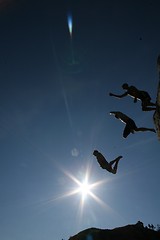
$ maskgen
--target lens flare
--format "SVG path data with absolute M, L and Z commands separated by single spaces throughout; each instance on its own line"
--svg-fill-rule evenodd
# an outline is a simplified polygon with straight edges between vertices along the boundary
M 69 13 L 67 19 L 68 17 L 68 26 L 70 35 L 72 38 L 72 31 L 73 27 L 72 20 L 72 15 L 70 14 Z
M 93 183 L 89 183 L 89 176 L 90 174 L 89 169 L 87 169 L 85 174 L 83 180 L 80 180 L 76 178 L 76 177 L 66 170 L 63 169 L 64 174 L 70 178 L 77 186 L 72 190 L 63 195 L 62 197 L 68 197 L 76 194 L 80 194 L 81 196 L 80 207 L 83 212 L 83 210 L 84 204 L 87 199 L 89 196 L 91 197 L 98 203 L 102 206 L 108 209 L 108 206 L 97 196 L 93 192 L 94 189 L 100 186 L 100 185 L 105 183 L 108 182 L 108 179 L 98 181 Z

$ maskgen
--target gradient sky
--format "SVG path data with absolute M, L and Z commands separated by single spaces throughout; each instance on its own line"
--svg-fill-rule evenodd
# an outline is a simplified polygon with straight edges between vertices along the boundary
M 137 126 L 154 127 L 152 116 L 154 112 L 142 112 L 140 101 L 135 104 L 129 96 L 120 100 L 108 96 L 108 92 L 123 93 L 121 85 L 126 82 L 150 93 L 152 101 L 156 100 L 158 77 L 156 65 L 157 56 L 160 52 L 160 30 L 159 1 L 132 1 L 104 0 L 98 1 L 28 0 L 24 1 L 1 1 L 0 8 L 0 78 L 1 82 L 0 93 L 0 149 L 1 153 L 0 164 L 0 238 L 4 240 L 56 240 L 67 239 L 78 232 L 90 227 L 105 228 L 113 228 L 142 221 L 145 226 L 150 223 L 155 225 L 160 224 L 159 211 L 160 195 L 159 191 L 160 145 L 156 135 L 152 132 L 138 133 L 131 135 L 126 139 L 122 139 L 124 124 L 108 114 L 112 111 L 121 111 L 135 120 Z M 99 150 L 109 161 L 122 154 L 117 175 L 113 175 L 101 169 L 92 153 L 94 149 Z M 89 183 L 102 182 L 92 190 L 93 195 L 86 198 L 82 207 L 81 194 L 67 196 L 72 190 L 76 190 L 78 186 L 74 178 L 82 182 L 87 171 L 89 174 Z M 72 14 L 73 23 L 72 42 L 70 36 L 67 21 L 67 14 Z

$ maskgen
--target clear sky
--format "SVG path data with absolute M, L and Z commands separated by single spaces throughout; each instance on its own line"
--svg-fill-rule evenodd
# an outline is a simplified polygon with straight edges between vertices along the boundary
M 160 19 L 159 12 L 160 4 L 158 0 L 135 1 L 104 0 L 98 1 L 66 1 L 62 0 L 46 1 L 37 0 L 9 1 L 0 1 L 0 150 L 1 154 L 0 161 L 0 238 L 4 240 L 56 240 L 67 239 L 78 232 L 90 227 L 105 228 L 113 228 L 142 221 L 146 227 L 149 222 L 155 225 L 160 223 L 159 211 L 160 195 L 159 190 L 160 170 L 160 144 L 155 133 L 149 132 L 131 134 L 126 140 L 121 137 L 125 125 L 109 114 L 110 111 L 121 111 L 135 120 L 137 126 L 154 127 L 152 116 L 154 112 L 141 112 L 141 102 L 133 103 L 133 99 L 127 97 L 120 100 L 109 96 L 109 92 L 123 93 L 122 84 L 126 82 L 150 93 L 153 103 L 156 99 L 158 80 L 156 64 L 157 57 L 160 52 Z M 92 154 L 94 149 L 99 150 L 109 161 L 120 155 L 124 156 L 119 163 L 118 173 L 113 175 L 100 168 L 95 158 Z M 80 183 L 84 180 L 87 172 L 89 184 L 96 183 L 83 201 L 81 192 L 70 194 L 78 189 Z M 72 39 L 68 28 L 67 15 L 72 19 Z

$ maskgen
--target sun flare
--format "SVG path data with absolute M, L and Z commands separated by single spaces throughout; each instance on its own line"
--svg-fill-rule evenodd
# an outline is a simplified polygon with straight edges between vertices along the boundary
M 54 198 L 49 199 L 44 203 L 46 204 L 50 203 L 54 201 L 61 200 L 67 198 L 74 197 L 75 195 L 76 204 L 78 199 L 79 204 L 75 206 L 77 206 L 77 210 L 79 218 L 79 220 L 82 220 L 84 209 L 87 210 L 89 206 L 90 210 L 91 209 L 93 205 L 91 204 L 93 204 L 92 200 L 93 200 L 102 207 L 106 210 L 113 213 L 113 209 L 105 202 L 99 197 L 97 196 L 96 192 L 97 188 L 101 188 L 101 185 L 108 184 L 111 180 L 110 178 L 106 178 L 96 181 L 91 181 L 93 180 L 90 176 L 91 170 L 88 166 L 82 175 L 80 171 L 73 174 L 65 169 L 61 167 L 61 170 L 67 178 L 65 178 L 65 182 L 66 190 L 68 190 L 64 192 L 58 196 Z M 72 180 L 70 181 L 68 183 L 68 180 Z M 74 201 L 75 204 L 75 202 L 73 199 L 72 202 Z
M 93 199 L 102 206 L 106 208 L 107 208 L 106 204 L 93 192 L 95 192 L 97 187 L 101 187 L 99 186 L 108 182 L 108 179 L 106 179 L 98 181 L 91 183 L 90 176 L 90 170 L 87 168 L 85 173 L 84 173 L 83 177 L 78 179 L 78 178 L 73 175 L 69 172 L 63 169 L 64 174 L 69 177 L 74 185 L 72 188 L 73 189 L 69 191 L 61 197 L 70 197 L 78 194 L 80 197 L 80 207 L 82 211 L 83 209 L 85 202 L 88 202 L 91 197 Z
M 90 184 L 89 183 L 87 177 L 83 182 L 79 182 L 78 192 L 80 193 L 83 201 L 85 200 L 88 195 L 90 195 L 91 189 L 92 189 L 92 185 Z
M 105 176 L 105 178 L 98 180 L 93 179 L 93 175 L 95 176 L 95 174 L 91 175 L 92 171 L 91 167 L 89 166 L 88 165 L 84 171 L 74 171 L 74 174 L 62 167 L 60 168 L 63 173 L 64 174 L 62 179 L 60 179 L 61 181 L 61 188 L 63 185 L 63 192 L 42 202 L 41 204 L 51 204 L 56 201 L 61 201 L 64 199 L 68 198 L 72 198 L 73 199 L 69 201 L 69 204 L 72 204 L 74 209 L 76 208 L 78 218 L 78 222 L 79 221 L 83 220 L 84 214 L 89 211 L 93 212 L 92 206 L 93 207 L 95 203 L 96 204 L 97 204 L 104 209 L 104 210 L 113 214 L 117 217 L 120 215 L 116 213 L 107 203 L 107 202 L 102 200 L 102 194 L 101 197 L 97 195 L 98 192 L 102 185 L 103 185 L 103 189 L 107 190 L 107 186 L 113 179 Z M 102 192 L 102 189 L 99 191 Z M 97 189 L 98 187 L 98 191 L 97 193 Z M 104 187 L 105 184 L 105 189 Z

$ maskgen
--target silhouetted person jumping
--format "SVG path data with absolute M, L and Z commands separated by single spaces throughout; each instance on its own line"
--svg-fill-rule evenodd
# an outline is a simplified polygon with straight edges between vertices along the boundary
M 130 86 L 126 83 L 125 82 L 122 86 L 123 89 L 127 91 L 126 92 L 120 95 L 115 94 L 111 93 L 108 94 L 111 96 L 113 96 L 118 98 L 122 98 L 129 95 L 130 96 L 133 98 L 134 98 L 134 103 L 138 102 L 137 101 L 137 100 L 141 100 L 142 111 L 149 111 L 156 110 L 156 107 L 148 107 L 151 106 L 156 106 L 156 104 L 151 102 L 151 98 L 149 94 L 145 91 L 139 90 L 134 86 Z
M 135 131 L 138 132 L 140 131 L 141 132 L 147 131 L 156 132 L 155 129 L 151 128 L 140 127 L 138 128 L 133 120 L 126 115 L 121 112 L 117 111 L 114 111 L 110 112 L 110 114 L 116 116 L 114 117 L 120 120 L 124 123 L 126 124 L 126 125 L 123 132 L 123 137 L 126 138 L 127 138 L 127 136 L 131 133 L 133 134 Z
M 122 157 L 122 156 L 117 157 L 116 159 L 109 162 L 107 162 L 107 160 L 105 158 L 99 151 L 95 150 L 94 149 L 93 155 L 96 156 L 98 162 L 101 167 L 101 168 L 105 169 L 109 172 L 113 174 L 116 174 L 117 172 L 118 165 L 119 161 Z M 112 166 L 114 163 L 115 165 L 112 167 Z

